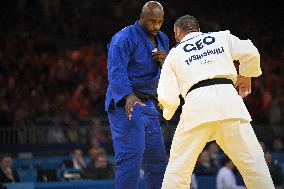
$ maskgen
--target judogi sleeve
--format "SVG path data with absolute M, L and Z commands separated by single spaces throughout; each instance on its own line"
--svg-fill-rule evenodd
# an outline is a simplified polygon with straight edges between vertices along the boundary
M 262 73 L 260 66 L 260 55 L 257 49 L 250 40 L 241 40 L 237 37 L 231 34 L 230 35 L 230 48 L 231 54 L 234 60 L 239 60 L 240 63 L 239 68 L 239 73 L 241 76 L 250 77 L 257 77 L 261 75 Z
M 180 103 L 179 94 L 180 96 L 180 89 L 178 83 L 178 81 L 174 72 L 172 69 L 172 64 L 171 66 L 172 59 L 171 54 L 169 54 L 166 59 L 164 63 L 162 68 L 160 77 L 157 91 L 159 103 L 163 106 L 163 116 L 166 120 L 170 120 L 174 114 Z
M 129 78 L 128 77 L 127 68 L 130 58 L 130 49 L 125 42 L 117 44 L 114 44 L 110 45 L 108 55 L 108 78 L 112 93 L 112 96 L 115 102 L 116 103 L 120 101 L 122 99 L 127 95 L 131 93 L 132 93 L 132 89 Z

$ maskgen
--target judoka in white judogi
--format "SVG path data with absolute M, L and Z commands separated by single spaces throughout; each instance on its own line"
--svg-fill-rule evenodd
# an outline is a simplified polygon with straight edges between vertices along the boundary
M 158 98 L 160 103 L 164 108 L 163 115 L 168 121 L 172 117 L 180 103 L 179 94 L 185 99 L 185 103 L 182 108 L 182 113 L 174 137 L 171 148 L 169 161 L 163 182 L 162 189 L 184 189 L 189 187 L 190 181 L 190 176 L 193 170 L 198 156 L 208 141 L 215 140 L 222 149 L 232 160 L 242 175 L 248 189 L 272 189 L 274 188 L 270 174 L 266 163 L 264 159 L 264 155 L 259 143 L 250 124 L 251 118 L 241 96 L 243 97 L 250 93 L 249 77 L 257 77 L 261 75 L 260 60 L 260 56 L 257 49 L 250 40 L 241 40 L 233 35 L 228 31 L 224 31 L 209 33 L 200 33 L 198 22 L 193 16 L 183 16 L 176 21 L 175 26 L 175 36 L 179 44 L 171 50 L 166 59 L 162 69 L 158 87 Z M 187 94 L 190 88 L 201 81 L 211 79 L 211 85 L 199 87 L 191 91 Z M 218 77 L 222 80 L 231 81 L 233 84 L 223 84 L 215 83 Z M 239 81 L 237 71 L 232 60 L 239 60 L 240 64 L 239 69 Z M 240 83 L 241 97 L 237 92 L 234 86 L 236 82 Z

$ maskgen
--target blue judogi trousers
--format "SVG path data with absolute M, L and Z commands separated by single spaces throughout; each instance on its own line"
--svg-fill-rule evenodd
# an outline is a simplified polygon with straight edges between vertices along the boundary
M 128 119 L 124 107 L 112 107 L 108 112 L 108 116 L 110 124 L 115 154 L 116 165 L 115 174 L 115 189 L 137 189 L 139 184 L 139 178 L 141 165 L 143 166 L 145 183 L 145 187 L 148 189 L 160 189 L 162 183 L 167 161 L 163 138 L 156 108 L 152 101 L 149 100 L 145 102 L 146 106 L 145 107 L 138 104 L 135 105 L 131 120 Z

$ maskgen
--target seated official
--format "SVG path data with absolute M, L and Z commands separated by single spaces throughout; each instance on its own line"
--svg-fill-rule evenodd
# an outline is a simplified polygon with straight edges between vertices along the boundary
M 194 170 L 195 174 L 198 175 L 214 175 L 216 174 L 218 170 L 216 166 L 212 163 L 211 158 L 208 151 L 206 150 L 204 150 L 200 155 L 198 159 L 198 161 Z
M 235 167 L 235 166 L 230 158 L 226 155 L 225 155 L 221 158 L 220 162 L 221 160 L 222 167 L 218 172 L 216 180 L 216 188 L 219 189 L 246 189 L 246 187 L 244 186 L 238 186 L 237 183 L 236 177 L 233 172 L 233 170 Z
M 7 183 L 16 182 L 20 182 L 20 179 L 18 175 L 17 171 L 12 168 L 13 164 L 13 161 L 11 156 L 9 155 L 4 155 L 2 158 L 0 172 L 0 183 Z
M 108 179 L 113 178 L 113 170 L 112 165 L 108 162 L 106 152 L 103 150 L 105 149 L 99 148 L 101 149 L 96 149 L 96 154 L 94 150 L 94 152 L 90 154 L 90 163 L 87 164 L 87 167 L 82 170 L 81 174 L 81 178 L 90 179 Z
M 73 168 L 77 170 L 81 170 L 86 167 L 86 164 L 83 158 L 82 150 L 78 149 L 75 149 L 73 153 L 72 154 L 72 159 L 68 160 L 64 160 L 61 165 L 62 168 Z

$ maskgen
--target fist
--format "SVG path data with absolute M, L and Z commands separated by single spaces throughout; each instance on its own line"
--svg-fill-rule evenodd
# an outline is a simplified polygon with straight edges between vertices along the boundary
M 251 77 L 249 77 L 239 76 L 235 85 L 236 89 L 238 86 L 239 90 L 239 95 L 243 98 L 250 94 L 251 92 Z
M 162 66 L 165 60 L 166 56 L 167 56 L 166 51 L 162 50 L 155 50 L 155 48 L 152 52 L 152 57 L 154 61 L 159 62 L 161 66 Z

